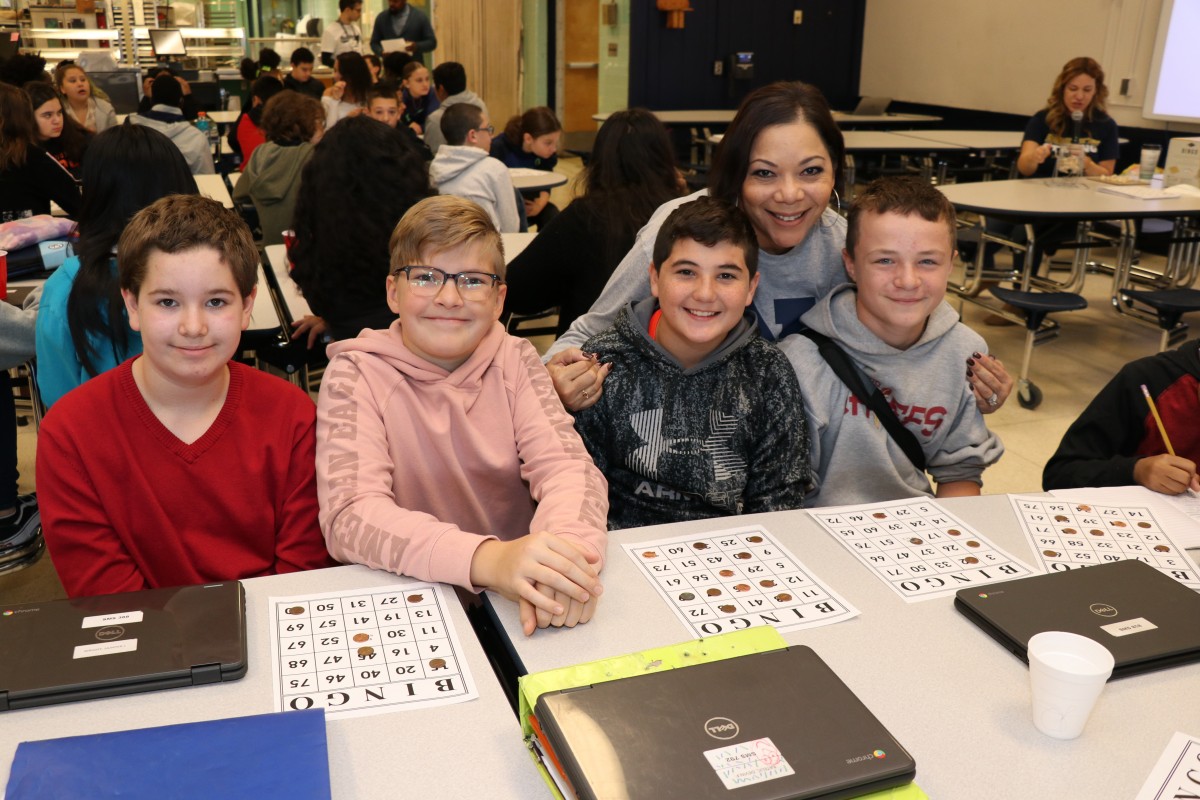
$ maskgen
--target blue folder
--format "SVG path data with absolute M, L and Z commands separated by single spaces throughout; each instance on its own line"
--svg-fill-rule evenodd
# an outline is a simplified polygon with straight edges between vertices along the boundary
M 6 792 L 8 800 L 63 800 L 77 798 L 136 800 L 205 800 L 240 797 L 267 800 L 327 800 L 331 797 L 324 713 L 320 708 L 304 711 L 259 715 L 135 730 L 20 743 L 16 751 Z

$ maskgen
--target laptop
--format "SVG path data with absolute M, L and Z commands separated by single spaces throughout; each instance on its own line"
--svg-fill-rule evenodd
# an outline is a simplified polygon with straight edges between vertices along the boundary
M 891 98 L 885 97 L 862 97 L 854 111 L 852 112 L 854 115 L 873 116 L 884 115 L 891 102 Z
M 955 607 L 1008 650 L 1028 664 L 1027 643 L 1032 636 L 1043 631 L 1068 631 L 1099 641 L 1113 653 L 1115 664 L 1112 678 L 1124 677 L 1200 660 L 1200 595 L 1152 566 L 1136 559 L 1126 560 L 1013 580 L 957 592 Z
M 835 799 L 852 797 L 905 784 L 913 779 L 916 764 L 906 751 L 812 649 L 799 646 L 543 694 L 535 704 L 535 716 L 579 799 L 684 797 L 695 800 L 736 797 L 740 800 Z
M 245 596 L 239 581 L 180 587 L 0 607 L 0 711 L 232 680 L 244 677 L 247 667 Z

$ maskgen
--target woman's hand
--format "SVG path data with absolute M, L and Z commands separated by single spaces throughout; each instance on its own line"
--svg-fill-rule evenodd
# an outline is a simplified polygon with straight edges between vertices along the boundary
M 325 320 L 319 316 L 307 315 L 305 317 L 292 323 L 293 331 L 290 338 L 294 340 L 299 339 L 307 334 L 307 340 L 306 347 L 311 350 L 317 342 L 328 330 L 328 326 Z
M 570 411 L 578 411 L 595 404 L 603 393 L 603 382 L 613 368 L 611 364 L 599 364 L 594 354 L 585 354 L 578 348 L 567 348 L 555 354 L 546 365 L 557 393 L 564 406 Z
M 324 96 L 333 98 L 338 101 L 342 100 L 346 85 L 345 81 L 337 81 L 325 89 Z
M 1012 391 L 1014 381 L 1000 360 L 993 356 L 974 353 L 972 358 L 967 359 L 967 379 L 972 389 L 977 406 L 982 413 L 987 414 L 992 413 L 1002 406 Z

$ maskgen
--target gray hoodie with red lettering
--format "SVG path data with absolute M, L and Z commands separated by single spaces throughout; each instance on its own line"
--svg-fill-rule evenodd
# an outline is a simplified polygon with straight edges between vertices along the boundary
M 815 489 L 804 499 L 805 507 L 866 503 L 933 494 L 929 478 L 938 483 L 967 480 L 981 483 L 982 471 L 1001 457 L 1004 445 L 987 428 L 966 379 L 967 359 L 986 350 L 984 339 L 958 321 L 958 315 L 944 301 L 932 312 L 920 340 L 904 351 L 885 344 L 861 323 L 856 312 L 856 287 L 847 283 L 826 296 L 801 318 L 804 324 L 836 341 L 859 368 L 864 378 L 881 389 L 897 416 L 922 444 L 928 476 L 917 469 L 871 411 L 857 401 L 819 353 L 815 344 L 803 335 L 788 336 L 779 345 L 795 369 L 801 385 L 810 436 L 810 462 Z

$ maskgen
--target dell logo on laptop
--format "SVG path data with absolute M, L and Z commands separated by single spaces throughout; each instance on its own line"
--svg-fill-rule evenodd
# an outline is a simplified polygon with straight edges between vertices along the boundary
M 1105 603 L 1096 603 L 1089 606 L 1089 610 L 1096 615 L 1104 617 L 1115 617 L 1118 613 L 1117 609 Z
M 708 719 L 704 726 L 707 734 L 714 738 L 724 740 L 732 739 L 738 735 L 739 731 L 739 727 L 736 722 L 730 719 L 722 717 L 716 717 Z

